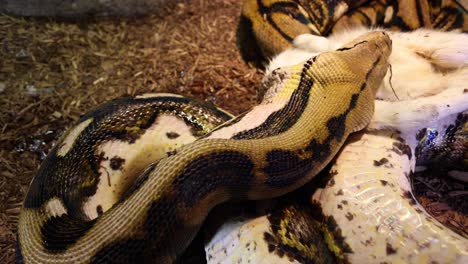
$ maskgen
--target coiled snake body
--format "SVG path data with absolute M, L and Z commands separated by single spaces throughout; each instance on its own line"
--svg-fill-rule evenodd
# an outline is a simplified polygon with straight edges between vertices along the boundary
M 182 97 L 165 95 L 146 96 L 112 102 L 83 117 L 57 144 L 48 156 L 31 185 L 20 216 L 18 232 L 18 261 L 29 263 L 72 263 L 142 262 L 169 263 L 176 259 L 192 240 L 211 208 L 223 201 L 245 199 L 267 199 L 287 193 L 305 184 L 329 163 L 344 143 L 350 133 L 363 129 L 371 120 L 374 106 L 373 102 L 376 91 L 387 71 L 391 42 L 387 35 L 381 32 L 373 32 L 353 41 L 338 51 L 321 54 L 302 64 L 279 69 L 273 73 L 272 81 L 262 103 L 244 115 L 227 122 L 207 134 L 215 126 L 231 118 L 225 112 L 201 105 Z M 152 160 L 156 146 L 146 144 L 161 136 L 169 141 L 175 138 L 188 142 L 202 135 L 201 139 L 175 150 L 164 144 L 158 147 L 168 155 L 145 170 L 144 174 L 138 175 L 146 164 L 143 160 Z M 186 132 L 158 130 L 158 124 L 164 121 L 174 123 Z M 114 149 L 122 149 L 121 153 L 114 155 Z
M 46 172 L 48 160 L 31 185 L 19 222 L 19 239 L 23 258 L 28 262 L 107 262 L 115 259 L 131 261 L 152 259 L 159 263 L 171 262 L 186 247 L 213 206 L 229 199 L 262 199 L 281 195 L 298 187 L 314 176 L 331 160 L 350 133 L 363 128 L 372 118 L 374 92 L 387 70 L 387 59 L 391 49 L 390 38 L 378 31 L 340 51 L 322 54 L 302 64 L 278 73 L 286 78 L 273 86 L 263 102 L 241 118 L 215 131 L 209 136 L 181 148 L 177 152 L 161 160 L 141 177 L 138 185 L 110 209 L 91 221 L 87 218 L 82 205 L 85 196 L 94 194 L 97 179 L 84 179 L 76 183 L 58 174 L 53 183 Z M 92 117 L 87 117 L 61 141 L 53 152 L 68 157 L 89 134 L 81 132 L 93 124 Z M 371 54 L 357 68 L 353 63 L 357 56 L 364 53 Z M 110 120 L 111 131 L 123 125 Z M 92 170 L 83 158 L 83 168 Z M 132 131 L 133 127 L 125 127 L 124 131 Z M 341 67 L 348 68 L 346 72 L 340 71 Z M 250 120 L 258 120 L 256 124 Z

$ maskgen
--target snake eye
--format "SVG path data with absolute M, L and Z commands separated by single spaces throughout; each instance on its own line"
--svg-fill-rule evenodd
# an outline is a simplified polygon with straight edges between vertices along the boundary
M 427 139 L 426 144 L 430 144 L 437 136 L 438 135 L 438 131 L 434 129 L 429 129 L 428 128 L 426 137 Z

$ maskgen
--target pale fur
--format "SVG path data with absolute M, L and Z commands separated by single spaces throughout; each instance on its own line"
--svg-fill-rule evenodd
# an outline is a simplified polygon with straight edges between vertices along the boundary
M 379 129 L 387 127 L 397 128 L 411 133 L 432 121 L 436 121 L 451 114 L 468 110 L 468 34 L 449 32 L 443 32 L 425 29 L 421 29 L 407 33 L 387 31 L 392 40 L 392 53 L 389 60 L 391 66 L 376 96 L 376 112 L 369 128 Z M 300 35 L 294 41 L 292 47 L 275 57 L 267 67 L 266 76 L 270 74 L 273 70 L 280 67 L 298 64 L 322 52 L 335 50 L 361 35 L 372 30 L 364 28 L 357 28 L 327 37 L 323 37 L 309 34 Z

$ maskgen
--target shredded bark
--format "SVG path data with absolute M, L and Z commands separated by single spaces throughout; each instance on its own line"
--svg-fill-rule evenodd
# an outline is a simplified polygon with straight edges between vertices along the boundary
M 449 177 L 446 172 L 435 169 L 431 169 L 424 171 L 415 173 L 413 176 L 413 188 L 417 199 L 426 210 L 439 221 L 450 228 L 468 238 L 468 185 L 461 181 Z

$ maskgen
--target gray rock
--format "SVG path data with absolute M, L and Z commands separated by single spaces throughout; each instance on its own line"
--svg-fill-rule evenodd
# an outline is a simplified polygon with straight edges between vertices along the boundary
M 168 3 L 177 1 L 171 0 L 0 0 L 0 13 L 4 13 L 12 15 L 43 17 L 53 17 L 76 18 L 88 16 L 134 16 L 161 12 Z

